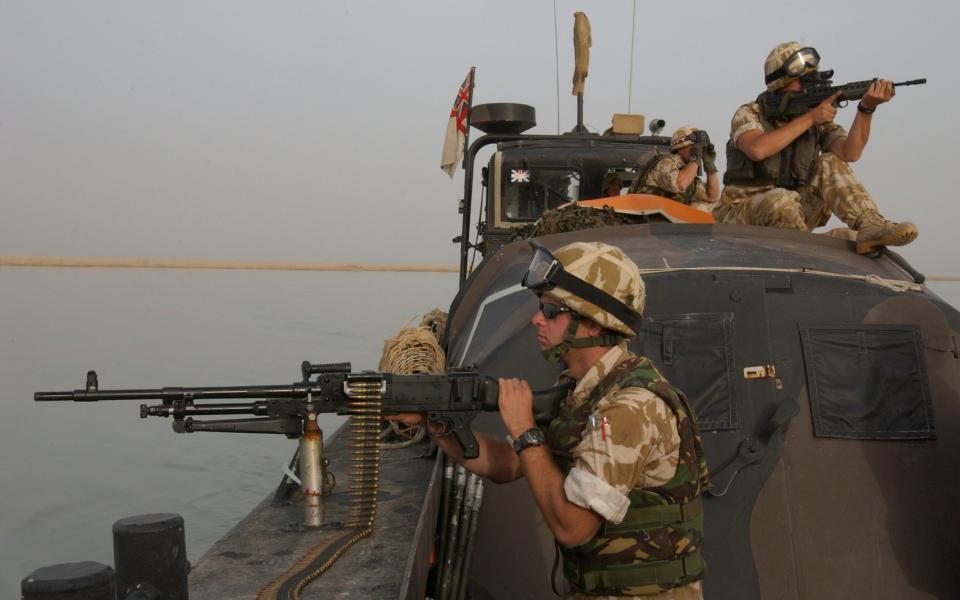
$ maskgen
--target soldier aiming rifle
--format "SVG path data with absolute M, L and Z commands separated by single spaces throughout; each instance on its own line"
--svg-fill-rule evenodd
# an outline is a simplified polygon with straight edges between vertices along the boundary
M 718 222 L 769 226 L 808 231 L 826 224 L 833 213 L 855 233 L 856 252 L 871 255 L 883 246 L 900 246 L 912 242 L 918 235 L 917 227 L 909 222 L 895 223 L 882 216 L 873 200 L 849 165 L 860 158 L 869 138 L 871 122 L 879 105 L 890 101 L 894 95 L 894 83 L 881 79 L 833 88 L 823 84 L 833 72 L 817 75 L 820 57 L 816 50 L 796 42 L 779 44 L 767 57 L 764 68 L 767 91 L 755 101 L 742 105 L 732 118 L 731 135 L 726 147 L 727 165 L 720 205 L 713 213 Z M 840 101 L 859 98 L 857 113 L 849 133 L 834 121 Z

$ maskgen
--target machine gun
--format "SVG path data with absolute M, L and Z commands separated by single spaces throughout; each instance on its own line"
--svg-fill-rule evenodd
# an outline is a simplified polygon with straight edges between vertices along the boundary
M 87 402 L 115 400 L 161 401 L 156 405 L 140 404 L 140 417 L 171 417 L 176 433 L 210 431 L 283 434 L 299 441 L 293 465 L 297 465 L 297 474 L 290 469 L 275 498 L 284 502 L 293 480 L 300 485 L 303 519 L 301 528 L 346 528 L 351 530 L 321 544 L 325 552 L 310 559 L 306 566 L 289 572 L 271 583 L 279 597 L 299 597 L 296 591 L 319 574 L 348 547 L 371 532 L 376 512 L 379 483 L 381 418 L 385 415 L 424 411 L 430 420 L 441 421 L 459 444 L 466 459 L 479 456 L 479 444 L 469 424 L 478 412 L 499 410 L 499 382 L 470 369 L 452 370 L 442 374 L 403 375 L 383 372 L 352 372 L 350 363 L 314 364 L 306 361 L 301 364 L 302 380 L 288 385 L 208 387 L 167 387 L 155 389 L 100 390 L 96 371 L 88 371 L 85 389 L 35 393 L 35 402 L 62 401 Z M 317 418 L 322 412 L 351 416 L 348 427 L 352 436 L 351 478 L 346 495 L 347 512 L 343 521 L 326 521 L 325 497 L 332 492 L 336 480 L 330 473 Z M 554 418 L 557 405 L 573 386 L 572 382 L 533 394 L 535 422 L 544 425 Z M 252 415 L 246 418 L 198 419 L 194 418 L 215 415 Z M 210 401 L 234 400 L 228 403 Z
M 791 119 L 804 114 L 831 97 L 837 92 L 841 92 L 835 105 L 842 108 L 851 100 L 859 100 L 865 95 L 869 87 L 876 79 L 853 82 L 834 86 L 832 79 L 834 70 L 812 72 L 800 78 L 804 85 L 804 92 L 788 92 L 784 93 L 764 92 L 757 99 L 762 115 L 769 119 Z M 894 83 L 894 87 L 926 84 L 926 77 L 902 82 Z
M 117 400 L 160 400 L 161 404 L 140 406 L 140 417 L 172 417 L 174 431 L 181 433 L 208 431 L 285 434 L 290 438 L 301 438 L 322 412 L 343 415 L 368 414 L 373 402 L 377 405 L 377 414 L 384 415 L 412 412 L 426 412 L 430 420 L 443 422 L 458 442 L 465 458 L 476 458 L 479 448 L 469 422 L 481 411 L 498 411 L 498 381 L 471 370 L 453 370 L 443 374 L 402 375 L 377 372 L 352 373 L 350 363 L 314 364 L 304 360 L 301 366 L 302 381 L 287 385 L 233 386 L 227 387 L 169 387 L 151 389 L 100 390 L 96 371 L 88 371 L 85 389 L 69 391 L 35 392 L 35 401 L 66 401 L 83 402 Z M 567 384 L 534 393 L 534 412 L 537 423 L 544 425 L 552 419 L 557 405 L 571 387 Z M 212 420 L 198 420 L 193 417 L 211 415 L 251 415 L 255 417 Z M 211 403 L 207 401 L 225 399 L 257 399 L 251 402 Z

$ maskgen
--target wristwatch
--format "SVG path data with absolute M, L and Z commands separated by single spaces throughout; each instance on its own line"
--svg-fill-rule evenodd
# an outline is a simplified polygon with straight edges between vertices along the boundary
M 535 427 L 527 430 L 521 434 L 518 438 L 514 439 L 512 443 L 514 451 L 518 454 L 527 448 L 534 446 L 540 446 L 544 444 L 545 440 L 545 433 L 539 428 Z

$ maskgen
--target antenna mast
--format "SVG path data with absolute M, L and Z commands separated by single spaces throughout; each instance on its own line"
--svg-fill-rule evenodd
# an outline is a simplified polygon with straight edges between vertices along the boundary
M 632 115 L 632 78 L 634 70 L 633 66 L 634 56 L 634 48 L 636 24 L 636 0 L 633 0 L 632 25 L 629 67 L 628 86 L 628 108 L 627 113 Z

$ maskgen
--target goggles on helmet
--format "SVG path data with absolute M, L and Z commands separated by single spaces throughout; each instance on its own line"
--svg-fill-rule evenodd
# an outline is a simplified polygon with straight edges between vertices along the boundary
M 631 308 L 605 292 L 566 272 L 560 262 L 541 244 L 531 240 L 530 244 L 535 253 L 522 280 L 523 286 L 538 294 L 547 293 L 558 287 L 594 305 L 618 319 L 634 331 L 639 331 L 640 316 Z
M 818 66 L 821 58 L 815 48 L 809 47 L 805 47 L 792 54 L 786 59 L 781 67 L 766 75 L 764 82 L 768 84 L 782 77 L 798 78 L 809 71 L 815 70 Z

